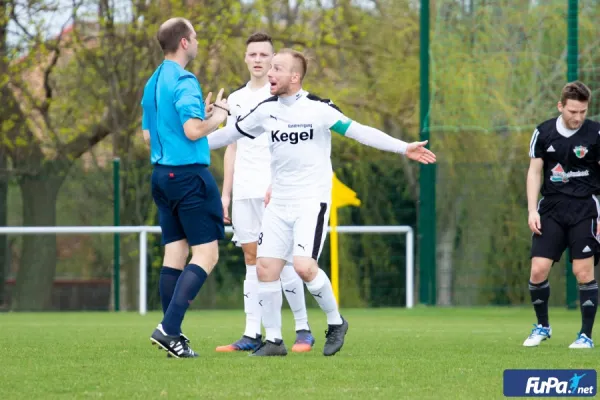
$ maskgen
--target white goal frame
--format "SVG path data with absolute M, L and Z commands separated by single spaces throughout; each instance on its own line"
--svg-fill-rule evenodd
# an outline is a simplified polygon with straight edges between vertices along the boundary
M 28 234 L 96 234 L 135 233 L 139 234 L 139 313 L 144 316 L 147 312 L 147 233 L 161 233 L 161 228 L 157 226 L 56 226 L 54 227 L 0 227 L 0 234 L 8 235 L 13 234 L 23 235 Z M 413 308 L 414 304 L 414 232 L 411 226 L 337 226 L 336 232 L 346 234 L 406 234 L 406 308 Z M 232 227 L 228 226 L 225 229 L 228 234 L 233 232 Z M 327 232 L 331 232 L 331 226 Z

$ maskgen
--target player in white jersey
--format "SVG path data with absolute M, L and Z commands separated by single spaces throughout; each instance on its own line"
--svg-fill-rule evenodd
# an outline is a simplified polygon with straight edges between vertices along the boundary
M 208 140 L 210 149 L 222 147 L 244 136 L 252 138 L 265 134 L 269 137 L 272 159 L 272 195 L 264 215 L 259 238 L 257 271 L 259 282 L 259 296 L 262 307 L 262 318 L 267 340 L 251 355 L 260 356 L 281 356 L 287 354 L 281 332 L 281 310 L 282 300 L 279 277 L 286 260 L 293 256 L 294 267 L 321 308 L 326 313 L 328 327 L 323 353 L 327 356 L 337 353 L 343 345 L 349 323 L 340 315 L 329 279 L 317 263 L 325 237 L 325 229 L 329 215 L 332 185 L 331 144 L 331 131 L 381 150 L 403 154 L 411 159 L 426 164 L 435 162 L 436 156 L 424 147 L 427 142 L 406 143 L 371 127 L 363 125 L 346 117 L 330 102 L 321 100 L 302 89 L 302 83 L 307 67 L 306 60 L 301 53 L 285 48 L 274 56 L 269 74 L 270 91 L 274 96 L 261 103 L 233 126 L 228 126 L 210 134 Z
M 222 199 L 224 216 L 227 222 L 229 218 L 229 208 L 233 196 L 231 220 L 234 231 L 234 241 L 242 247 L 246 266 L 246 278 L 243 285 L 244 309 L 246 316 L 246 324 L 243 336 L 232 344 L 217 347 L 216 352 L 230 352 L 255 350 L 262 343 L 260 306 L 258 296 L 258 288 L 259 284 L 256 269 L 257 243 L 265 206 L 264 199 L 271 182 L 269 141 L 266 134 L 254 140 L 244 137 L 229 145 L 225 153 Z M 233 125 L 258 104 L 271 96 L 267 75 L 273 55 L 273 46 L 271 37 L 264 33 L 255 33 L 246 40 L 245 62 L 250 73 L 250 82 L 230 94 L 228 99 L 231 115 L 226 122 L 228 126 Z M 305 300 L 303 281 L 295 271 L 292 263 L 288 261 L 281 274 L 281 285 L 295 318 L 296 339 L 291 351 L 298 352 L 306 352 L 311 350 L 315 340 L 309 328 Z

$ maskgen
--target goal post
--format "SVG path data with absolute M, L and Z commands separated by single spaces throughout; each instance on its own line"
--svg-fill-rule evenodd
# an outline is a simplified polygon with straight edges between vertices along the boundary
M 56 234 L 135 234 L 139 234 L 139 313 L 143 315 L 147 314 L 147 272 L 148 262 L 147 258 L 148 242 L 148 234 L 160 234 L 162 229 L 158 226 L 56 226 L 54 227 L 0 227 L 0 235 Z M 414 232 L 412 227 L 408 226 L 337 226 L 336 231 L 340 234 L 406 234 L 406 255 L 405 260 L 406 290 L 406 299 L 405 304 L 406 308 L 413 308 L 414 304 Z M 233 232 L 232 227 L 228 226 L 224 229 L 228 234 Z M 328 228 L 329 233 L 332 228 Z M 343 274 L 343 265 L 341 270 Z

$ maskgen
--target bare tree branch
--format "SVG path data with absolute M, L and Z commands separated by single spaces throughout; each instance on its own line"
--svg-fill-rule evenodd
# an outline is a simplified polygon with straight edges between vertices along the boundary
M 21 31 L 23 33 L 31 40 L 35 40 L 35 35 L 29 32 L 29 31 L 20 21 L 17 15 L 16 14 L 16 8 L 14 3 L 13 1 L 10 11 L 9 16 L 10 14 L 10 18 Z
M 77 159 L 87 151 L 101 141 L 111 133 L 111 131 L 107 122 L 108 117 L 105 112 L 105 115 L 102 120 L 93 126 L 90 134 L 81 134 L 64 146 L 61 153 L 62 157 L 71 160 Z

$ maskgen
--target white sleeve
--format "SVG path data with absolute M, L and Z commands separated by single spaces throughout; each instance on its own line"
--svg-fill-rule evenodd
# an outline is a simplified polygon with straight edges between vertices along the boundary
M 237 120 L 237 119 L 241 117 L 239 114 L 239 109 L 236 107 L 232 108 L 233 103 L 234 104 L 237 92 L 235 92 L 231 94 L 227 100 L 230 109 L 230 113 L 227 118 L 226 122 L 226 126 L 234 125 Z
M 264 133 L 263 124 L 265 120 L 265 111 L 266 107 L 261 103 L 246 115 L 239 119 L 235 122 L 235 126 L 239 132 L 243 135 L 253 139 L 259 136 Z
M 365 145 L 384 151 L 405 154 L 408 144 L 401 140 L 394 138 L 375 128 L 361 124 L 347 117 L 336 108 L 333 107 L 333 103 L 330 103 L 326 108 L 325 106 L 323 115 L 324 121 L 330 130 L 339 134 L 353 139 Z
M 352 121 L 346 129 L 345 136 L 353 139 L 365 145 L 384 151 L 405 154 L 407 149 L 408 143 L 392 137 L 381 131 L 375 128 Z
M 329 103 L 322 102 L 321 117 L 323 122 L 330 130 L 335 132 L 341 135 L 345 135 L 348 128 L 353 121 L 347 117 L 337 108 L 332 101 L 327 102 Z
M 225 127 L 217 130 L 207 136 L 210 151 L 211 150 L 217 149 L 228 145 L 235 142 L 244 136 L 237 130 L 235 125 L 228 125 Z
M 233 126 L 237 120 L 237 116 L 232 114 L 228 116 L 226 122 L 226 126 Z
M 544 149 L 543 144 L 543 140 L 539 139 L 540 134 L 539 130 L 536 128 L 533 133 L 530 142 L 529 158 L 539 158 L 543 157 Z

